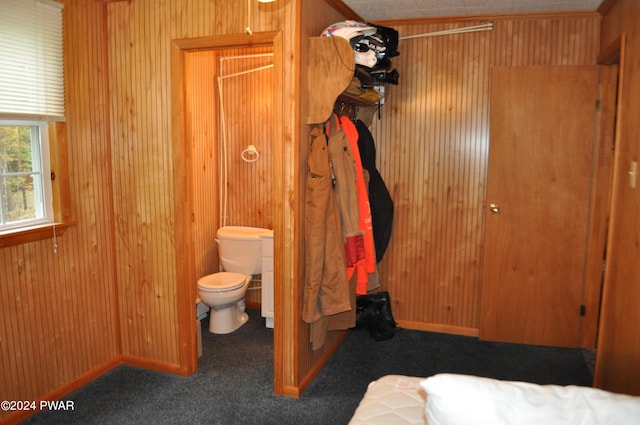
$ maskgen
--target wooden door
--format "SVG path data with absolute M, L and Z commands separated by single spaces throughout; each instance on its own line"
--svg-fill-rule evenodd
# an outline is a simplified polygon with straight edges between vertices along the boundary
M 492 69 L 491 87 L 490 136 L 484 239 L 480 333 L 481 339 L 529 344 L 574 347 L 578 345 L 590 202 L 597 85 L 597 66 L 564 66 L 560 67 L 513 67 Z

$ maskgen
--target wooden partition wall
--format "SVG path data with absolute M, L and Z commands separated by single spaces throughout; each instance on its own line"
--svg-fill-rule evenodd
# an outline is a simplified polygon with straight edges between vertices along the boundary
M 267 33 L 279 40 L 276 55 L 280 72 L 274 88 L 279 97 L 279 110 L 273 110 L 274 120 L 279 124 L 277 145 L 273 151 L 272 211 L 262 211 L 264 218 L 252 220 L 252 224 L 268 226 L 270 213 L 275 236 L 275 275 L 282 287 L 275 291 L 290 289 L 293 276 L 293 248 L 290 242 L 293 234 L 292 207 L 293 132 L 296 114 L 292 92 L 296 82 L 294 56 L 297 1 L 274 3 L 176 0 L 158 4 L 155 0 L 109 3 L 109 46 L 114 156 L 114 174 L 117 187 L 134 184 L 116 203 L 116 214 L 122 213 L 123 221 L 117 232 L 117 252 L 126 253 L 126 247 L 135 246 L 139 255 L 124 263 L 117 263 L 120 286 L 139 295 L 134 298 L 123 293 L 120 299 L 123 322 L 123 350 L 133 356 L 156 360 L 165 369 L 179 363 L 183 374 L 193 369 L 185 368 L 194 347 L 193 321 L 188 310 L 194 307 L 189 298 L 195 291 L 196 264 L 184 264 L 180 254 L 191 249 L 192 237 L 202 240 L 210 236 L 196 236 L 194 230 L 196 212 L 191 191 L 195 171 L 189 167 L 203 164 L 190 156 L 198 151 L 186 143 L 217 137 L 217 123 L 207 127 L 213 133 L 202 137 L 194 132 L 195 138 L 176 139 L 176 117 L 188 113 L 181 90 L 187 79 L 182 59 L 174 60 L 176 55 L 191 55 L 195 50 L 209 49 L 204 39 L 225 50 L 253 44 L 245 29 L 249 26 L 256 39 Z M 274 357 L 289 356 L 276 367 L 276 389 L 292 383 L 294 362 L 290 360 L 290 345 L 290 327 L 274 330 Z M 192 260 L 205 272 L 200 258 Z M 288 321 L 287 312 L 280 309 L 279 313 Z M 247 6 L 253 8 L 250 22 Z M 235 225 L 244 217 L 234 216 Z M 196 133 L 202 128 L 191 126 Z
M 299 59 L 301 73 L 300 100 L 300 116 L 301 122 L 299 138 L 298 156 L 299 184 L 300 189 L 299 207 L 297 216 L 300 223 L 304 223 L 304 195 L 305 181 L 308 169 L 307 164 L 309 127 L 306 122 L 309 91 L 314 89 L 307 85 L 307 67 L 314 65 L 308 62 L 308 37 L 318 37 L 326 27 L 331 24 L 353 17 L 343 15 L 344 11 L 338 11 L 328 4 L 338 2 L 332 1 L 307 1 L 302 3 Z M 344 336 L 344 332 L 338 331 L 330 332 L 324 345 L 320 350 L 311 350 L 309 325 L 301 320 L 300 308 L 302 301 L 302 287 L 304 280 L 304 243 L 303 234 L 298 237 L 296 249 L 299 254 L 298 267 L 301 279 L 297 284 L 299 289 L 294 296 L 292 306 L 295 310 L 296 324 L 299 330 L 296 345 L 297 380 L 299 384 L 290 395 L 296 396 L 300 394 L 312 380 L 329 358 Z M 322 87 L 318 85 L 317 90 L 322 91 Z

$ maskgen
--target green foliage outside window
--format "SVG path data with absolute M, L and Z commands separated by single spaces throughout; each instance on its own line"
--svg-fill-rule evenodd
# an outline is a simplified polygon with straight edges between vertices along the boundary
M 39 152 L 33 152 L 39 148 L 39 143 L 33 143 L 35 134 L 37 142 L 37 127 L 21 125 L 0 125 L 0 224 L 3 224 L 38 218 L 36 203 L 36 194 L 34 188 L 34 176 L 40 179 L 38 163 L 34 171 L 33 157 L 39 158 Z

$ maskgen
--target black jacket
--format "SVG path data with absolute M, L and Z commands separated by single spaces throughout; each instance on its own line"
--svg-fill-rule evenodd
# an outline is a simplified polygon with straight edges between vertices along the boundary
M 369 183 L 369 199 L 372 218 L 372 224 L 376 254 L 376 261 L 379 262 L 386 250 L 391 236 L 394 208 L 393 201 L 387 188 L 379 172 L 376 168 L 376 150 L 373 138 L 367 127 L 361 120 L 357 120 L 356 125 L 359 134 L 358 143 L 358 147 L 360 154 L 363 168 L 367 170 L 370 178 Z

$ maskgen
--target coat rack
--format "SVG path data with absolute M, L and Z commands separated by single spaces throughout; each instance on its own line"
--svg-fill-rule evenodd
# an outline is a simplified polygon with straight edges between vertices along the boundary
M 439 31 L 399 37 L 399 40 L 404 40 L 429 37 L 447 35 L 466 33 L 471 32 L 488 31 L 493 30 L 494 25 L 493 21 L 488 23 L 478 25 Z

